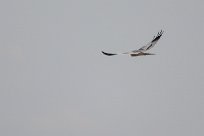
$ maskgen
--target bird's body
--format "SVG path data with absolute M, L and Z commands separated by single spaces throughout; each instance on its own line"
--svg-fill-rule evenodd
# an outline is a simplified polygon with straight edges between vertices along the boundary
M 141 53 L 131 54 L 129 55 L 133 57 L 140 56 L 153 55 L 156 55 L 152 53 L 148 53 L 140 52 Z
M 151 48 L 155 46 L 155 45 L 158 41 L 162 35 L 163 33 L 162 29 L 160 32 L 158 32 L 157 36 L 154 36 L 154 37 L 151 42 L 150 42 L 144 46 L 137 50 L 134 50 L 132 51 L 119 54 L 117 53 L 109 53 L 102 51 L 103 54 L 109 56 L 120 55 L 124 54 L 123 55 L 127 54 L 125 55 L 129 55 L 133 57 L 139 56 L 152 55 L 156 55 L 151 53 L 147 53 L 145 52 L 151 49 Z

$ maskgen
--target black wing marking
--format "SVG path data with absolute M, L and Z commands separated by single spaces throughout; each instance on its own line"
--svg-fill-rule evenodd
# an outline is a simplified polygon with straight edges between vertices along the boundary
M 118 54 L 110 53 L 109 53 L 102 51 L 103 54 L 109 56 L 117 55 Z
M 152 42 L 151 40 L 152 43 L 158 41 L 162 35 L 164 31 L 160 30 L 162 31 L 158 32 L 157 36 L 153 38 Z

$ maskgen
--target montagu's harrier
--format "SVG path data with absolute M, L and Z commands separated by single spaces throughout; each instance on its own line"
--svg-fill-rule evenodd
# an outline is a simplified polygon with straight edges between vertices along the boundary
M 151 49 L 151 48 L 155 46 L 155 45 L 161 37 L 164 31 L 162 30 L 159 32 L 158 32 L 157 36 L 154 36 L 152 40 L 144 46 L 137 50 L 129 51 L 131 52 L 119 53 L 109 53 L 102 51 L 103 54 L 108 56 L 119 55 L 123 55 L 121 54 L 125 55 L 129 55 L 133 57 L 139 56 L 152 55 L 156 55 L 152 53 L 147 53 L 145 52 Z

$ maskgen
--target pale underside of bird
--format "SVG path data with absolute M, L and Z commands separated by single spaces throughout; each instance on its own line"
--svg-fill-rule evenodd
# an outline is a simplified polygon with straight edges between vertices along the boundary
M 154 36 L 152 40 L 144 46 L 143 46 L 137 50 L 129 51 L 131 52 L 119 53 L 109 53 L 102 51 L 103 54 L 108 56 L 121 55 L 129 55 L 133 57 L 139 56 L 152 55 L 156 55 L 152 53 L 148 53 L 145 51 L 147 51 L 154 47 L 157 42 L 158 42 L 162 35 L 164 31 L 162 30 L 155 36 Z

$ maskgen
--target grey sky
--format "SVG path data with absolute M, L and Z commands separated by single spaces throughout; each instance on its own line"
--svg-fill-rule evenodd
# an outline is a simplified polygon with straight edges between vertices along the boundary
M 1 65 L 0 70 L 0 135 L 5 136 L 77 136 L 170 136 L 181 136 L 204 135 L 204 87 L 203 83 L 204 79 L 204 52 L 203 38 L 204 28 L 204 2 L 200 0 L 134 0 L 57 0 L 0 0 L 0 61 Z M 137 49 L 151 40 L 156 33 L 161 29 L 165 30 L 163 36 L 154 48 L 149 51 L 158 55 L 134 58 L 124 56 L 108 57 L 101 54 L 101 50 L 112 52 L 122 52 Z

